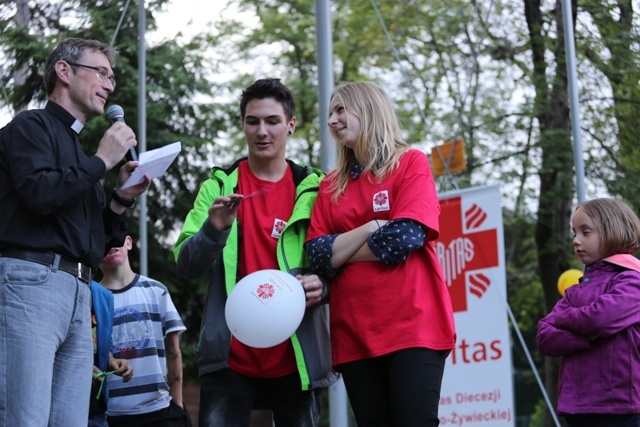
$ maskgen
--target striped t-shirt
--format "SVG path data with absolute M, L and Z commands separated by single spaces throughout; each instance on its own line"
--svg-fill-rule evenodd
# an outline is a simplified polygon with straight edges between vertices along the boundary
M 134 376 L 125 384 L 120 376 L 108 375 L 109 387 L 109 415 L 114 416 L 139 414 L 153 412 L 167 407 L 171 399 L 167 377 L 167 369 L 164 338 L 170 333 L 175 332 L 181 333 L 186 329 L 172 301 L 167 288 L 161 283 L 144 276 L 137 275 L 132 283 L 123 289 L 112 291 L 114 298 L 114 320 L 111 347 L 113 357 L 127 359 L 129 364 L 133 368 Z

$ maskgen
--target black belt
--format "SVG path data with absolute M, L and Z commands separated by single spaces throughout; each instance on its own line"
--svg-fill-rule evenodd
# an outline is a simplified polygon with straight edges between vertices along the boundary
M 5 257 L 14 258 L 37 263 L 49 266 L 53 266 L 56 258 L 56 254 L 49 252 L 43 252 L 28 250 L 13 248 L 5 248 L 0 250 L 0 257 Z M 73 262 L 59 255 L 58 269 L 72 275 L 85 283 L 90 284 L 92 277 L 92 273 L 91 268 L 79 262 Z

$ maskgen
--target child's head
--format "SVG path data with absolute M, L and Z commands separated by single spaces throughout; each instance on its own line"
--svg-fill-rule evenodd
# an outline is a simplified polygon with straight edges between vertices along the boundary
M 574 235 L 573 241 L 576 254 L 584 264 L 588 265 L 598 260 L 617 254 L 631 254 L 640 250 L 640 219 L 628 205 L 622 201 L 610 198 L 599 198 L 578 204 L 571 219 L 571 224 Z
M 111 268 L 116 267 L 124 263 L 128 263 L 128 252 L 132 249 L 133 245 L 131 236 L 126 236 L 123 246 L 111 248 L 103 260 L 100 267 L 104 271 L 105 268 Z

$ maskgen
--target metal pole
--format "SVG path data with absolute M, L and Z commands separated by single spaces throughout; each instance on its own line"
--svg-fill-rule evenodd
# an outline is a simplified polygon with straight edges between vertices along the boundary
M 573 141 L 575 170 L 576 176 L 576 186 L 578 202 L 582 202 L 585 200 L 584 177 L 584 165 L 582 153 L 580 123 L 580 118 L 575 57 L 575 48 L 572 13 L 571 4 L 571 0 L 561 0 L 564 30 L 566 57 L 566 62 L 569 92 L 571 121 Z
M 317 35 L 316 35 L 318 71 L 319 99 L 319 120 L 321 151 L 321 163 L 320 167 L 324 172 L 328 172 L 335 167 L 336 155 L 336 150 L 335 145 L 331 139 L 328 128 L 328 116 L 330 95 L 334 85 L 333 74 L 332 43 L 332 36 L 329 3 L 329 0 L 316 0 L 315 4 L 316 10 L 316 21 Z
M 146 151 L 146 49 L 145 43 L 146 23 L 146 13 L 144 0 L 139 0 L 139 24 L 138 46 L 139 50 L 138 63 L 139 72 L 138 77 L 138 133 L 137 137 L 139 154 Z M 140 274 L 147 276 L 148 272 L 147 212 L 147 193 L 145 192 L 139 199 L 140 214 L 139 218 L 140 264 Z
M 321 150 L 321 169 L 327 173 L 335 167 L 336 155 L 336 149 L 328 131 L 328 117 L 330 96 L 334 85 L 333 72 L 331 18 L 330 13 L 329 0 L 315 0 L 316 15 L 318 79 L 319 91 L 319 119 Z M 343 381 L 341 379 L 329 388 L 329 415 L 331 427 L 348 427 L 348 401 Z

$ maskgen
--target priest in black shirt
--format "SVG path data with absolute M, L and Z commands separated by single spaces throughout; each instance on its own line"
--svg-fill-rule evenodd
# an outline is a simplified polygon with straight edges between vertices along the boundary
M 56 425 L 68 427 L 86 427 L 93 361 L 90 309 L 91 302 L 90 285 L 92 276 L 109 248 L 122 246 L 128 230 L 123 214 L 151 183 L 147 176 L 142 183 L 125 189 L 120 188 L 138 165 L 128 161 L 119 170 L 118 184 L 108 199 L 100 181 L 107 171 L 115 167 L 136 143 L 135 133 L 124 122 L 116 122 L 103 135 L 95 155 L 87 156 L 79 145 L 78 135 L 89 118 L 103 114 L 107 98 L 115 89 L 113 70 L 116 52 L 99 41 L 71 38 L 58 43 L 46 61 L 44 81 L 49 98 L 45 108 L 22 112 L 0 131 L 0 315 L 0 426 L 33 426 Z

